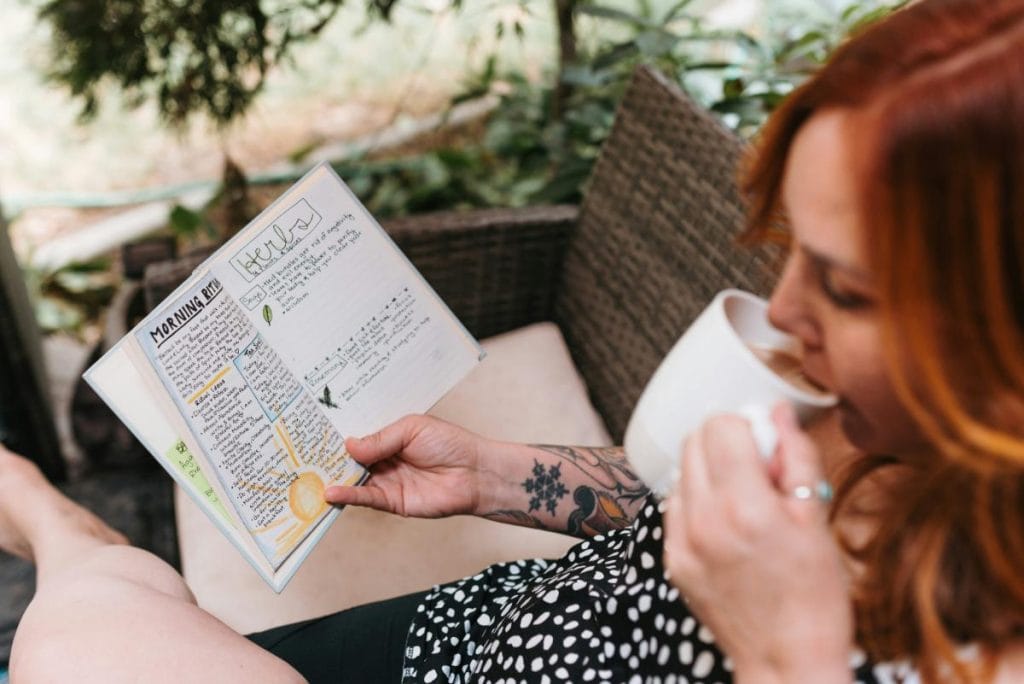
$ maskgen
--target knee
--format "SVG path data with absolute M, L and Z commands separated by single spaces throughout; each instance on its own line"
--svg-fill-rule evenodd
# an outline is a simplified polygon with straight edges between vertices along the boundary
M 158 592 L 177 600 L 195 604 L 195 598 L 178 572 L 170 565 L 151 552 L 136 547 L 116 545 L 97 548 L 87 559 L 83 559 L 65 579 L 60 590 L 91 595 L 105 591 L 116 594 L 129 588 Z
M 60 635 L 33 634 L 33 628 L 23 620 L 16 631 L 9 660 L 9 677 L 12 682 L 36 682 L 87 681 L 88 669 L 83 669 L 83 663 L 77 662 L 67 650 Z
M 130 643 L 133 636 L 145 631 L 145 617 L 154 605 L 194 607 L 194 598 L 181 578 L 172 568 L 152 554 L 138 549 L 123 546 L 98 549 L 68 571 L 48 574 L 37 583 L 37 591 L 19 622 L 12 645 L 9 668 L 13 682 L 90 681 L 123 656 L 114 645 Z

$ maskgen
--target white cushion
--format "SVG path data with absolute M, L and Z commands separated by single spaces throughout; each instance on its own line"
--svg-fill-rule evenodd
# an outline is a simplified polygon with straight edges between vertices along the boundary
M 183 574 L 201 606 L 239 632 L 246 633 L 333 612 L 359 604 L 418 591 L 474 573 L 495 562 L 524 558 L 561 556 L 576 540 L 567 536 L 463 516 L 437 520 L 404 518 L 357 507 L 345 509 L 281 594 L 276 595 L 183 492 L 177 490 L 175 500 Z M 544 322 L 482 341 L 488 356 L 429 413 L 489 437 L 520 442 L 606 446 L 612 443 L 600 418 L 591 405 L 557 326 Z

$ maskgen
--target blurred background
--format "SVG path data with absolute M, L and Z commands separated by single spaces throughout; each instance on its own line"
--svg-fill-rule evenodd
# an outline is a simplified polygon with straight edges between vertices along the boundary
M 445 209 L 578 203 L 630 72 L 638 63 L 653 63 L 746 139 L 754 136 L 764 119 L 846 36 L 902 4 L 894 0 L 348 0 L 0 0 L 0 285 L 0 440 L 34 458 L 67 492 L 127 532 L 133 541 L 176 563 L 169 481 L 80 380 L 81 372 L 142 315 L 138 283 L 146 264 L 216 245 L 234 233 L 316 162 L 329 161 L 377 218 Z M 33 588 L 30 565 L 3 556 L 0 571 L 7 613 L 0 612 L 0 672 L 9 652 L 9 639 Z
M 232 0 L 176 3 L 103 0 L 2 0 L 0 83 L 0 204 L 9 223 L 11 244 L 26 273 L 42 329 L 88 336 L 98 314 L 93 296 L 80 303 L 66 290 L 108 284 L 101 278 L 58 277 L 61 270 L 96 271 L 120 244 L 155 234 L 171 235 L 183 246 L 226 237 L 314 162 L 328 158 L 378 217 L 461 206 L 515 206 L 578 200 L 628 73 L 639 61 L 656 63 L 743 135 L 751 135 L 766 115 L 847 33 L 889 9 L 885 0 L 337 0 Z M 154 210 L 132 220 L 123 214 L 149 200 L 170 203 L 164 217 Z

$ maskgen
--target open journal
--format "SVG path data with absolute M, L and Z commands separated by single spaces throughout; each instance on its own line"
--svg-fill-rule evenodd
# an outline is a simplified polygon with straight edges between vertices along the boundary
M 345 452 L 344 437 L 371 433 L 405 414 L 425 412 L 482 358 L 481 348 L 330 167 L 321 163 L 201 265 L 192 276 L 84 374 L 88 382 L 276 592 L 282 589 L 340 512 L 323 501 L 324 488 L 333 484 L 360 485 L 368 473 Z

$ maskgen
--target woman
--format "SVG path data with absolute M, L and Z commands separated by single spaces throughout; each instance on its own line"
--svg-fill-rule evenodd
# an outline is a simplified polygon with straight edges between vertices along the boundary
M 771 625 L 741 581 L 744 563 L 759 563 L 759 576 L 779 593 L 768 606 L 788 626 L 781 638 L 814 634 L 818 658 L 830 658 L 838 675 L 854 623 L 857 641 L 876 659 L 912 658 L 926 680 L 985 678 L 1024 682 L 1024 496 L 1024 101 L 1024 3 L 1019 0 L 938 0 L 911 5 L 842 48 L 813 80 L 791 96 L 773 118 L 744 181 L 752 202 L 751 237 L 767 236 L 784 211 L 792 240 L 788 262 L 772 298 L 771 319 L 804 341 L 806 372 L 840 395 L 840 417 L 845 435 L 869 456 L 853 464 L 843 481 L 839 524 L 859 523 L 857 529 L 839 528 L 851 561 L 852 621 L 834 586 L 807 581 L 834 562 L 818 529 L 784 501 L 771 502 L 751 491 L 753 476 L 717 481 L 728 445 L 719 447 L 713 431 L 684 454 L 682 487 L 666 519 L 668 569 L 735 661 L 766 659 L 771 652 L 801 653 L 798 643 L 725 643 L 738 625 Z M 724 508 L 739 525 L 709 524 Z M 788 555 L 785 563 L 763 563 L 775 553 Z
M 840 494 L 831 516 L 822 501 L 804 495 L 830 465 L 783 405 L 774 412 L 781 445 L 765 469 L 744 421 L 730 416 L 712 419 L 686 442 L 679 483 L 660 515 L 617 451 L 496 444 L 437 421 L 412 416 L 364 440 L 349 440 L 349 451 L 374 471 L 368 486 L 327 490 L 331 503 L 368 505 L 406 515 L 433 516 L 472 513 L 591 536 L 558 561 L 505 564 L 431 592 L 243 639 L 195 606 L 179 576 L 60 497 L 24 461 L 6 453 L 0 459 L 0 546 L 37 560 L 39 589 L 16 635 L 12 667 L 15 678 L 220 678 L 287 681 L 301 678 L 276 652 L 314 679 L 346 676 L 345 663 L 381 667 L 410 681 L 656 680 L 770 682 L 890 681 L 915 669 L 927 681 L 1024 681 L 1024 490 L 1024 118 L 1024 0 L 924 0 L 896 13 L 843 47 L 819 75 L 790 96 L 767 128 L 744 178 L 752 206 L 750 238 L 769 237 L 785 224 L 791 248 L 769 311 L 774 322 L 804 342 L 806 374 L 839 395 L 842 431 L 864 453 L 835 476 Z M 316 641 L 314 656 L 337 656 L 329 675 L 305 652 Z M 333 643 L 318 642 L 317 634 L 338 627 Z M 359 635 L 373 635 L 347 652 Z

